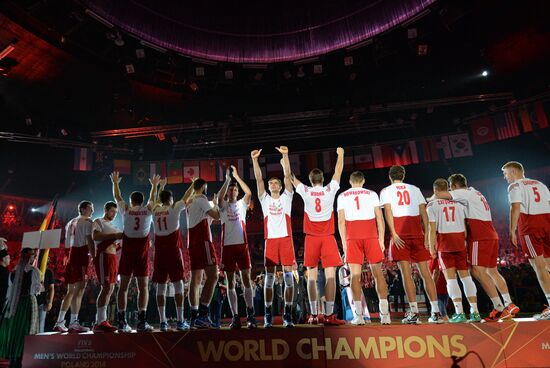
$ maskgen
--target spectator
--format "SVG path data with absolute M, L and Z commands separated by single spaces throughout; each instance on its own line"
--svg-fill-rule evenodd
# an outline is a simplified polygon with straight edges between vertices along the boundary
M 41 284 L 41 292 L 36 296 L 37 301 L 39 316 L 39 333 L 45 333 L 45 327 L 46 315 L 52 308 L 55 291 L 55 285 L 54 274 L 50 268 L 46 268 L 44 275 L 44 280 Z

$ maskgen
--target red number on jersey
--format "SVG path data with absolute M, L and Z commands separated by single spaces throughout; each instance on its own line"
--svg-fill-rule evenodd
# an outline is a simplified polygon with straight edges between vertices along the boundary
M 135 225 L 133 229 L 135 231 L 137 231 L 140 227 L 140 219 L 139 217 L 135 217 Z
M 356 203 L 357 210 L 361 210 L 360 209 L 359 197 L 357 195 L 354 199 Z
M 322 208 L 321 207 L 321 200 L 320 198 L 316 198 L 315 201 L 315 211 L 317 212 L 321 212 Z
M 451 207 L 444 207 L 443 209 L 444 215 L 445 213 L 446 221 L 448 222 L 452 221 L 453 223 L 455 220 L 455 207 L 453 206 L 449 206 Z M 451 216 L 449 216 L 449 212 L 451 212 Z
M 535 197 L 535 202 L 539 203 L 541 199 L 540 194 L 537 187 L 532 187 L 533 192 Z
M 399 191 L 398 190 L 397 195 L 399 198 L 398 205 L 402 206 L 403 205 L 410 205 L 410 195 L 408 191 L 406 190 L 404 191 Z
M 166 217 L 163 217 L 162 220 L 163 220 L 161 223 L 161 217 L 158 217 L 157 219 L 157 223 L 160 231 L 162 231 L 162 223 L 164 223 L 164 230 L 167 230 L 167 221 Z

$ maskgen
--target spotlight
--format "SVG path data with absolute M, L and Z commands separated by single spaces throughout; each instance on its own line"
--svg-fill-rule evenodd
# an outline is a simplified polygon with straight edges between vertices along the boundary
M 489 73 L 487 70 L 483 70 L 481 74 L 483 77 L 487 77 Z
M 36 212 L 39 210 L 36 208 L 31 208 L 31 212 L 35 213 Z
M 13 211 L 15 208 L 15 206 L 10 204 L 9 206 L 8 204 L 8 210 Z

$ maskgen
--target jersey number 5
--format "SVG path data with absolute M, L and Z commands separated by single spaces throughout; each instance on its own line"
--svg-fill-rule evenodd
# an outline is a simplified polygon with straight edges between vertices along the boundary
M 541 199 L 540 194 L 537 187 L 532 187 L 532 188 L 535 198 L 534 197 L 535 202 L 539 203 Z

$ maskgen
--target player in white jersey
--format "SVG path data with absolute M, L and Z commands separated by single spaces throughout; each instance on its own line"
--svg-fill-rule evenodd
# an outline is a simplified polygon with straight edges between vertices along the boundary
M 95 248 L 94 243 L 91 237 L 92 231 L 92 223 L 91 216 L 94 210 L 92 202 L 86 201 L 81 201 L 78 206 L 79 216 L 70 220 L 66 227 L 65 247 L 70 248 L 69 259 L 65 271 L 65 282 L 67 286 L 67 292 L 62 302 L 57 321 L 54 327 L 54 331 L 61 332 L 88 332 L 89 328 L 80 325 L 78 317 L 82 299 L 86 286 L 86 277 L 89 265 L 90 257 L 95 255 Z M 70 307 L 71 313 L 69 329 L 65 326 L 65 315 Z
M 189 301 L 191 308 L 191 328 L 208 328 L 212 327 L 212 322 L 208 315 L 209 307 L 219 275 L 218 262 L 212 240 L 209 221 L 209 217 L 215 220 L 219 220 L 219 209 L 217 205 L 217 195 L 214 193 L 213 203 L 210 203 L 205 195 L 207 191 L 207 184 L 204 179 L 198 178 L 192 183 L 193 193 L 191 198 L 187 206 L 188 236 L 188 243 L 191 271 L 191 281 L 189 295 Z M 204 276 L 205 278 L 204 285 L 200 293 L 196 292 L 200 286 Z
M 429 240 L 430 252 L 433 256 L 438 255 L 447 283 L 448 294 L 453 301 L 456 313 L 449 319 L 449 323 L 470 322 L 482 322 L 477 306 L 477 290 L 468 269 L 466 245 L 466 207 L 458 202 L 452 200 L 436 199 L 428 203 L 427 210 L 429 221 Z M 463 285 L 464 292 L 470 304 L 470 318 L 467 320 L 463 310 L 462 295 L 457 279 L 457 273 Z M 434 193 L 437 198 L 440 193 L 448 191 L 448 182 L 444 179 L 438 179 L 433 183 Z
M 547 186 L 537 180 L 525 178 L 523 165 L 518 162 L 512 161 L 505 164 L 502 169 L 505 178 L 509 184 L 508 191 L 508 197 L 510 204 L 510 224 L 509 228 L 511 241 L 516 248 L 519 242 L 523 250 L 529 257 L 530 263 L 536 273 L 540 285 L 550 306 L 550 275 L 547 270 L 550 263 L 550 192 Z M 542 313 L 535 316 L 536 319 L 550 320 L 550 308 L 545 308 Z
M 101 286 L 100 292 L 97 298 L 96 307 L 97 307 L 96 322 L 93 328 L 94 332 L 114 332 L 118 329 L 111 325 L 107 318 L 107 307 L 116 282 L 117 270 L 117 260 L 116 253 L 119 241 L 124 234 L 118 229 L 112 223 L 118 212 L 117 204 L 113 202 L 107 202 L 104 207 L 104 216 L 94 220 L 92 230 L 92 238 L 95 244 L 96 252 L 94 260 L 95 271 Z
M 380 200 L 391 235 L 389 250 L 389 259 L 397 262 L 401 271 L 403 285 L 409 302 L 410 310 L 401 322 L 408 324 L 420 324 L 418 306 L 416 299 L 416 288 L 412 276 L 411 262 L 416 263 L 421 276 L 426 293 L 430 301 L 431 311 L 431 316 L 427 321 L 431 323 L 440 323 L 440 315 L 435 284 L 429 270 L 428 261 L 432 258 L 428 249 L 428 219 L 426 211 L 426 201 L 420 190 L 415 186 L 403 182 L 405 175 L 405 168 L 401 166 L 392 166 L 389 171 L 389 178 L 392 184 L 381 191 Z
M 123 233 L 121 255 L 119 265 L 120 282 L 117 296 L 118 318 L 118 328 L 120 332 L 132 332 L 131 327 L 127 324 L 126 311 L 128 288 L 132 276 L 136 277 L 138 288 L 138 319 L 137 332 L 150 332 L 154 329 L 146 322 L 146 312 L 149 296 L 148 290 L 149 262 L 148 258 L 150 241 L 149 236 L 152 223 L 152 210 L 155 203 L 156 191 L 161 177 L 157 175 L 150 179 L 151 187 L 149 199 L 146 205 L 144 205 L 144 195 L 140 192 L 132 192 L 130 196 L 130 203 L 128 204 L 123 200 L 120 188 L 121 177 L 118 172 L 114 172 L 110 175 L 113 186 L 113 195 L 123 219 Z
M 192 192 L 192 184 L 186 191 L 181 200 L 174 202 L 172 191 L 165 190 L 166 178 L 159 181 L 160 185 L 157 204 L 153 207 L 153 222 L 155 235 L 154 246 L 154 268 L 152 281 L 157 284 L 156 298 L 160 321 L 160 330 L 163 332 L 169 329 L 165 311 L 166 295 L 168 281 L 173 283 L 175 291 L 175 297 L 177 316 L 177 330 L 185 330 L 189 329 L 189 325 L 184 321 L 184 274 L 183 259 L 181 251 L 182 247 L 182 243 L 180 231 L 180 216 L 182 212 L 186 207 L 186 203 Z
M 388 288 L 381 266 L 384 259 L 384 239 L 385 227 L 378 196 L 376 192 L 363 188 L 365 181 L 364 173 L 357 171 L 351 174 L 349 182 L 352 187 L 340 194 L 337 201 L 338 221 L 338 226 L 344 250 L 346 263 L 348 263 L 351 271 L 351 285 L 355 315 L 351 323 L 356 326 L 365 324 L 362 309 L 362 291 L 361 278 L 362 266 L 366 257 L 375 280 L 376 289 L 379 299 L 380 320 L 382 324 L 391 324 L 387 297 L 388 293 Z
M 453 174 L 448 179 L 451 191 L 438 193 L 438 199 L 451 199 L 457 201 L 466 206 L 466 213 L 468 229 L 467 235 L 468 255 L 472 274 L 479 282 L 493 303 L 494 309 L 485 321 L 495 321 L 513 318 L 515 314 L 519 312 L 519 308 L 512 302 L 506 282 L 497 269 L 497 261 L 499 246 L 497 233 L 493 226 L 490 207 L 485 197 L 473 187 L 468 187 L 467 180 L 463 174 Z M 502 301 L 496 289 L 502 294 Z
M 264 327 L 269 328 L 273 327 L 272 305 L 276 266 L 281 265 L 283 269 L 285 288 L 284 297 L 285 303 L 283 321 L 284 327 L 293 327 L 292 314 L 292 307 L 294 291 L 294 284 L 292 268 L 296 262 L 295 257 L 290 216 L 292 204 L 293 190 L 288 154 L 282 153 L 283 157 L 281 161 L 284 173 L 284 190 L 281 194 L 283 187 L 281 179 L 273 177 L 268 180 L 268 187 L 270 194 L 266 192 L 261 170 L 258 162 L 262 149 L 252 151 L 251 155 L 259 198 L 264 218 L 264 236 L 265 240 L 264 257 L 264 263 L 266 271 L 264 286 L 265 314 Z
M 232 329 L 237 329 L 241 327 L 241 323 L 238 312 L 237 295 L 235 288 L 235 271 L 239 270 L 244 289 L 244 297 L 247 309 L 247 328 L 256 328 L 252 283 L 250 277 L 251 264 L 246 231 L 246 214 L 249 206 L 252 193 L 249 187 L 240 177 L 236 168 L 231 166 L 232 174 L 237 182 L 230 182 L 230 177 L 227 172 L 226 181 L 219 194 L 220 218 L 222 225 L 222 257 L 221 268 L 226 273 L 227 279 L 227 295 L 233 317 L 230 327 Z M 239 200 L 237 200 L 239 193 L 239 186 L 244 190 L 244 196 Z
M 336 267 L 341 266 L 342 261 L 334 235 L 334 202 L 340 186 L 340 180 L 344 164 L 344 148 L 338 147 L 336 151 L 338 156 L 335 169 L 330 183 L 324 187 L 324 173 L 319 169 L 313 169 L 309 174 L 311 186 L 304 185 L 294 176 L 292 177 L 294 186 L 304 202 L 304 233 L 306 233 L 304 251 L 304 265 L 308 270 L 308 293 L 311 310 L 311 316 L 307 323 L 312 324 L 318 324 L 319 320 L 317 316 L 318 312 L 317 283 L 319 261 L 321 261 L 325 274 L 325 296 L 326 300 L 325 315 L 322 319 L 325 325 L 343 325 L 346 321 L 339 320 L 334 312 L 334 304 L 336 289 Z

